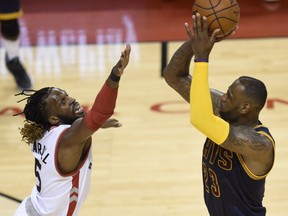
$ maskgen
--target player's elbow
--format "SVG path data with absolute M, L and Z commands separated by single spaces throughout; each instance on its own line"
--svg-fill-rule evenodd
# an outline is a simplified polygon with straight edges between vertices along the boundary
M 169 70 L 168 65 L 163 71 L 163 76 L 167 84 L 169 84 L 171 86 L 173 83 L 173 78 L 172 74 Z
M 201 123 L 201 119 L 200 115 L 198 115 L 193 112 L 191 112 L 190 115 L 190 122 L 194 127 L 198 128 L 200 123 Z
M 171 87 L 175 89 L 179 84 L 180 80 L 179 82 L 179 77 L 177 75 L 176 71 L 174 71 L 173 67 L 169 63 L 165 68 L 163 71 L 163 76 L 167 84 Z

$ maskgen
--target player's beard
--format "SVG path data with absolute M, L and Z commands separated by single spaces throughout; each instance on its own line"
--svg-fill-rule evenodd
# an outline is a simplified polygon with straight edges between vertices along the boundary
M 73 122 L 79 118 L 81 117 L 78 116 L 68 117 L 58 116 L 59 119 L 62 124 L 71 124 L 69 125 L 73 124 Z
M 238 122 L 239 116 L 234 114 L 236 113 L 232 111 L 225 112 L 221 111 L 219 113 L 221 118 L 226 121 L 232 124 L 236 122 Z
M 72 105 L 71 103 L 71 109 L 72 113 L 68 116 L 58 116 L 59 119 L 62 124 L 72 124 L 73 122 L 79 118 L 80 118 L 84 117 L 86 113 L 85 112 L 78 102 L 75 101 Z

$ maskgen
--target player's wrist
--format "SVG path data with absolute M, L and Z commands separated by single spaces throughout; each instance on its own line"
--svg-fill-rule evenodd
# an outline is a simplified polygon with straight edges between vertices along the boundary
M 194 58 L 194 62 L 207 62 L 208 63 L 209 62 L 208 58 L 202 58 L 198 57 L 200 58 L 196 57 Z
M 209 60 L 209 54 L 203 54 L 205 53 L 201 54 L 195 54 L 194 61 L 195 62 L 208 62 Z
M 115 74 L 114 69 L 115 68 L 113 68 L 109 76 L 109 79 L 115 82 L 119 82 L 121 77 L 121 75 L 119 75 Z

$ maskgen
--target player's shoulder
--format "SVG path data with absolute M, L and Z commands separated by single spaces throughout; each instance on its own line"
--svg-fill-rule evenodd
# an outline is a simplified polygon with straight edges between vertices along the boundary
M 269 134 L 271 137 L 271 134 L 268 127 L 264 125 L 259 121 L 259 124 L 254 127 L 254 131 L 255 130 L 258 132 L 263 132 Z
M 60 135 L 62 133 L 68 128 L 72 125 L 64 124 L 63 125 L 55 126 L 51 127 L 48 131 L 46 131 L 42 139 L 42 140 L 49 137 L 51 138 L 52 137 L 56 137 Z
M 274 146 L 275 142 L 275 141 L 269 130 L 269 128 L 264 125 L 259 121 L 259 124 L 253 128 L 258 132 L 256 133 L 258 133 L 262 135 L 262 136 L 267 138 L 267 142 L 269 143 L 269 142 L 273 143 Z

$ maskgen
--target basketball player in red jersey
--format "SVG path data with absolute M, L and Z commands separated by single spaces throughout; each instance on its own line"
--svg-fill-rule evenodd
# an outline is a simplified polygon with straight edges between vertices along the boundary
M 267 93 L 265 85 L 259 80 L 248 76 L 242 76 L 234 81 L 228 88 L 226 93 L 213 89 L 209 89 L 208 80 L 208 69 L 209 55 L 215 43 L 217 34 L 220 30 L 215 30 L 212 35 L 208 35 L 208 26 L 206 17 L 201 18 L 200 14 L 192 15 L 193 25 L 193 30 L 191 31 L 188 24 L 185 24 L 190 40 L 186 41 L 174 54 L 164 71 L 164 75 L 166 82 L 184 98 L 188 102 L 190 102 L 190 122 L 207 137 L 203 150 L 202 164 L 203 184 L 205 203 L 211 216 L 262 216 L 266 215 L 266 209 L 262 204 L 265 187 L 265 179 L 267 175 L 272 168 L 274 161 L 274 141 L 267 127 L 262 124 L 259 119 L 260 112 L 265 104 Z M 194 55 L 194 63 L 193 82 L 192 77 L 189 73 L 190 63 Z
M 67 216 L 77 216 L 82 205 L 89 191 L 92 165 L 92 136 L 100 127 L 119 126 L 117 121 L 109 121 L 108 119 L 113 115 L 117 97 L 119 82 L 124 70 L 128 64 L 131 48 L 128 43 L 119 60 L 112 70 L 109 76 L 97 96 L 91 109 L 86 114 L 80 105 L 74 98 L 70 97 L 66 91 L 55 87 L 49 87 L 43 88 L 37 91 L 27 91 L 23 90 L 21 94 L 28 96 L 27 101 L 23 113 L 26 119 L 24 126 L 20 132 L 24 141 L 30 145 L 35 161 L 34 167 L 36 183 L 30 195 L 19 206 L 14 215 L 17 216 L 44 215 Z
M 22 12 L 20 4 L 20 0 L 0 0 L 0 17 L 1 37 L 2 35 L 1 42 L 2 46 L 5 50 L 6 54 L 5 55 L 5 60 L 6 66 L 10 73 L 12 74 L 19 89 L 30 89 L 32 86 L 32 82 L 25 69 L 20 61 L 19 57 L 20 39 L 20 29 L 18 19 L 22 16 L 23 12 Z

